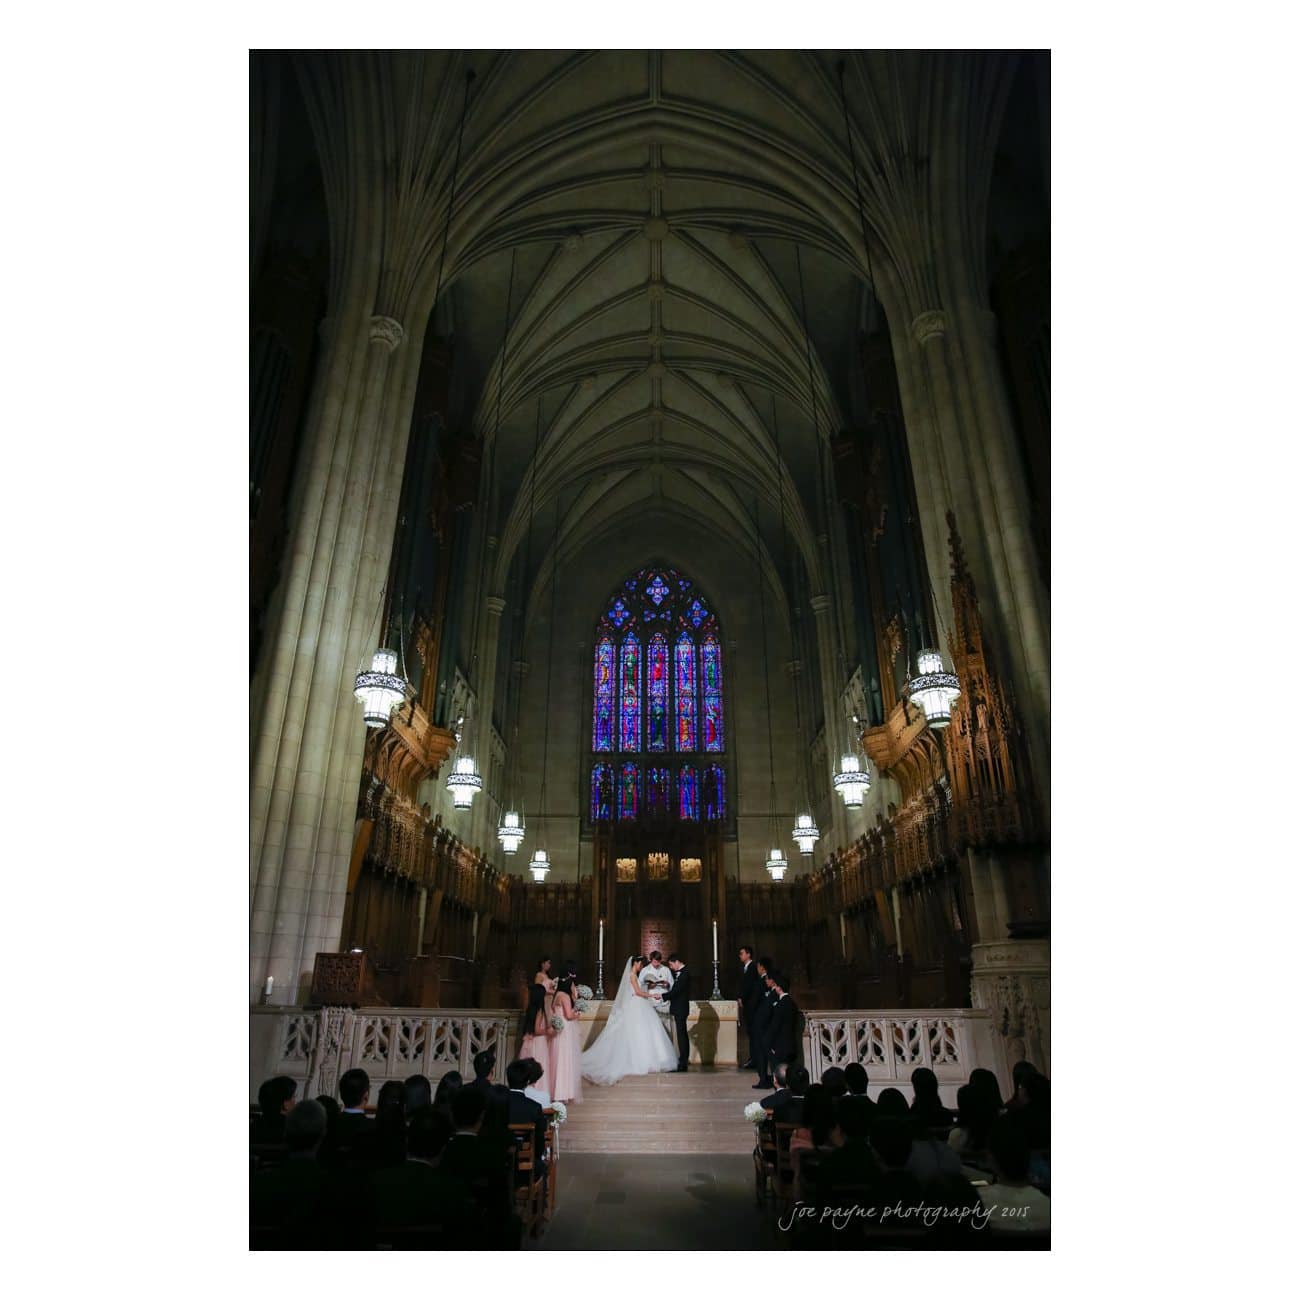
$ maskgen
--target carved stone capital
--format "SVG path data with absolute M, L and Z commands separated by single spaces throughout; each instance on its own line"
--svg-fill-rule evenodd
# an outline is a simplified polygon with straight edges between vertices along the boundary
M 831 603 L 829 596 L 822 594 L 810 596 L 809 604 L 815 615 L 819 617 L 825 616 L 830 611 Z
M 400 322 L 388 316 L 376 315 L 371 317 L 369 334 L 370 342 L 382 345 L 390 353 L 396 350 L 404 340 L 405 332 Z
M 930 310 L 918 314 L 912 321 L 912 331 L 918 343 L 923 345 L 934 338 L 941 338 L 947 331 L 947 318 L 944 312 L 936 310 Z
M 506 608 L 506 602 L 504 598 L 494 595 L 490 595 L 486 597 L 485 604 L 486 609 L 489 615 L 499 618 Z

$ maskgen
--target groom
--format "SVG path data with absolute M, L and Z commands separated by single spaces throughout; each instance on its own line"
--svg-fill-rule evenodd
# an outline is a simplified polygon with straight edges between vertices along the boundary
M 690 1011 L 690 975 L 684 963 L 676 953 L 671 953 L 667 964 L 673 975 L 673 984 L 667 996 L 671 1015 L 675 1023 L 679 1062 L 674 1072 L 688 1072 L 690 1045 L 687 1033 L 687 1022 Z

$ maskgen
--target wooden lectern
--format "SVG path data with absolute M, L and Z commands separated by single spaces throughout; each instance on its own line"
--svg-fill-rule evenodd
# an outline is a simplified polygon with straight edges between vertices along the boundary
M 335 953 L 317 953 L 308 1006 L 346 1006 L 355 1008 L 363 1006 L 384 1005 L 376 993 L 373 972 L 363 951 Z

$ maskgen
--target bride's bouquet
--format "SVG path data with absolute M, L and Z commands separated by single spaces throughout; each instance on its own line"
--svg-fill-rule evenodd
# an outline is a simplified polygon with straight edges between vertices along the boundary
M 765 1109 L 760 1102 L 755 1101 L 748 1104 L 744 1107 L 744 1117 L 756 1126 L 762 1124 L 767 1117 Z
M 565 1019 L 563 1015 L 555 1014 L 550 1017 L 550 1024 L 557 1034 L 563 1031 L 565 1027 Z
M 564 1123 L 567 1119 L 567 1107 L 565 1103 L 561 1101 L 553 1101 L 551 1107 L 553 1114 L 553 1123 L 558 1126 Z

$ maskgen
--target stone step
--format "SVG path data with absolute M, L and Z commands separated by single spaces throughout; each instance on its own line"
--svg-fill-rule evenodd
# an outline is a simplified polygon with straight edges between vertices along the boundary
M 630 1076 L 607 1088 L 584 1082 L 584 1101 L 568 1105 L 568 1118 L 560 1133 L 561 1153 L 597 1153 L 668 1154 L 680 1153 L 749 1154 L 754 1147 L 754 1129 L 742 1114 L 745 1105 L 763 1095 L 752 1088 L 754 1072 L 733 1069 L 701 1070 L 694 1068 L 688 1073 Z

